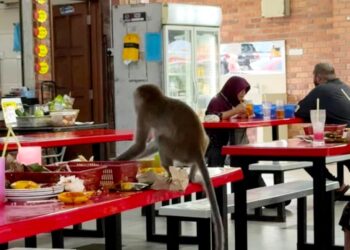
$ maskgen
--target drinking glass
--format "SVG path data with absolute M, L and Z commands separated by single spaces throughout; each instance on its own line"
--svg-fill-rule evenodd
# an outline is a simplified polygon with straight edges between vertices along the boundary
M 263 116 L 264 120 L 268 120 L 271 119 L 271 103 L 267 102 L 264 102 L 263 105 Z
M 249 118 L 253 116 L 254 115 L 253 108 L 253 103 L 251 101 L 247 101 L 245 102 L 247 117 Z
M 279 119 L 284 119 L 285 115 L 284 108 L 284 104 L 283 100 L 277 100 L 276 103 L 276 118 Z
M 310 116 L 313 129 L 313 145 L 316 146 L 321 146 L 325 144 L 324 137 L 324 131 L 326 116 L 326 111 L 324 110 L 310 110 Z

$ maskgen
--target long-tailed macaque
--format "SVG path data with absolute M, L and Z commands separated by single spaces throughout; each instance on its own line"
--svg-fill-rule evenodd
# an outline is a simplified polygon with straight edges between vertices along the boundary
M 162 165 L 168 170 L 173 164 L 175 160 L 191 167 L 190 174 L 190 180 L 194 181 L 194 176 L 197 170 L 201 173 L 203 181 L 203 186 L 211 205 L 214 225 L 215 236 L 215 249 L 219 250 L 223 249 L 224 237 L 223 226 L 213 186 L 212 186 L 207 168 L 205 164 L 204 157 L 208 144 L 208 139 L 199 119 L 192 109 L 183 102 L 164 96 L 159 88 L 151 84 L 139 86 L 134 93 L 134 102 L 137 115 L 137 125 L 136 138 L 134 144 L 125 152 L 118 157 L 117 160 L 127 160 L 134 159 L 144 151 L 146 147 L 146 141 L 152 128 L 154 132 L 155 141 L 157 145 Z

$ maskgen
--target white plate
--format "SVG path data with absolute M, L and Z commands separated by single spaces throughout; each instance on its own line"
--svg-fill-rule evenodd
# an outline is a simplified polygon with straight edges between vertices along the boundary
M 48 199 L 54 197 L 58 196 L 56 195 L 58 194 L 51 194 L 47 195 L 43 195 L 29 196 L 6 196 L 7 199 L 11 201 L 22 201 L 35 200 L 39 200 Z
M 56 186 L 42 188 L 32 189 L 6 189 L 5 191 L 5 195 L 8 196 L 34 196 L 47 195 L 60 193 L 64 191 L 64 185 L 54 185 Z

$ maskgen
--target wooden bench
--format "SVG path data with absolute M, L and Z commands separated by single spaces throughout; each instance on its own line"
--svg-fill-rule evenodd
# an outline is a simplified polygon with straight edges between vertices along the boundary
M 266 174 L 273 174 L 274 184 L 284 183 L 284 172 L 287 171 L 295 170 L 308 167 L 312 167 L 312 162 L 308 162 L 286 161 L 259 161 L 258 163 L 254 163 L 249 165 L 249 170 L 258 172 Z M 277 210 L 277 216 L 267 216 L 262 214 L 261 208 L 257 208 L 254 214 L 248 216 L 249 220 L 266 221 L 285 222 L 286 218 L 286 213 L 284 204 L 281 203 L 276 206 Z
M 197 224 L 197 236 L 195 236 L 195 241 L 198 245 L 200 250 L 207 250 L 212 243 L 211 238 L 211 208 L 207 199 L 198 200 L 160 207 L 159 214 L 167 217 L 167 250 L 178 250 L 181 238 L 181 221 L 195 221 Z M 298 199 L 298 221 L 297 225 L 298 235 L 298 242 L 306 243 L 306 197 L 313 194 L 313 182 L 306 180 L 304 181 L 296 181 L 290 182 L 247 190 L 247 208 L 252 209 L 257 208 L 271 204 L 279 203 L 294 199 Z M 227 209 L 228 213 L 234 213 L 235 208 L 234 199 L 234 194 L 228 194 Z M 339 182 L 330 181 L 326 181 L 326 188 L 327 192 L 336 190 L 339 186 Z M 334 192 L 331 192 L 332 198 Z M 223 228 L 227 228 L 226 224 Z M 331 200 L 334 201 L 333 197 Z

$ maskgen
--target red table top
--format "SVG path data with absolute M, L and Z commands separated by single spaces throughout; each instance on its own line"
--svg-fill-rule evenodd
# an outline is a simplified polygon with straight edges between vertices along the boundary
M 303 120 L 300 118 L 295 118 L 275 119 L 267 120 L 250 118 L 252 119 L 235 119 L 225 120 L 218 122 L 203 122 L 204 129 L 205 128 L 223 128 L 221 129 L 230 128 L 250 128 L 254 127 L 271 126 L 285 125 L 299 123 L 303 123 Z
M 109 129 L 92 129 L 90 130 L 84 130 L 64 132 L 60 132 L 38 133 L 33 134 L 21 135 L 17 136 L 22 146 L 32 146 L 51 147 L 55 147 L 75 145 L 88 144 L 101 143 L 121 141 L 129 141 L 133 139 L 133 131 L 124 131 Z M 9 149 L 16 149 L 17 146 L 12 137 L 9 144 Z M 0 137 L 0 149 L 3 149 L 5 137 Z
M 149 190 L 142 191 L 113 193 L 99 196 L 94 198 L 87 203 L 80 205 L 65 205 L 61 203 L 49 203 L 38 205 L 15 205 L 7 203 L 0 208 L 0 243 L 4 243 L 13 240 L 59 229 L 75 224 L 120 213 L 124 211 L 152 204 L 160 201 L 167 200 L 196 192 L 203 191 L 200 184 L 190 183 L 185 192 L 177 192 L 162 190 L 161 191 Z M 233 169 L 224 169 L 212 177 L 212 182 L 215 187 L 243 179 L 243 173 L 238 167 Z
M 350 154 L 350 144 L 331 143 L 327 143 L 323 146 L 318 147 L 314 147 L 311 143 L 303 141 L 300 139 L 289 139 L 287 140 L 282 140 L 270 142 L 259 143 L 240 145 L 224 146 L 222 150 L 222 154 L 226 155 L 247 156 L 275 156 L 298 157 L 306 157 L 321 156 L 319 157 L 333 156 L 346 154 Z

